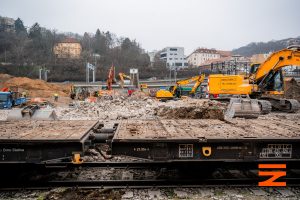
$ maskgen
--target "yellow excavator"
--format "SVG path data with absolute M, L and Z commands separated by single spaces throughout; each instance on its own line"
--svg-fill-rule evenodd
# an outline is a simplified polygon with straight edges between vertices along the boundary
M 158 90 L 156 93 L 156 98 L 162 100 L 168 100 L 172 99 L 176 97 L 179 98 L 182 96 L 181 91 L 181 86 L 186 85 L 192 82 L 195 82 L 194 86 L 193 86 L 191 91 L 188 93 L 193 96 L 196 92 L 198 88 L 204 80 L 205 79 L 205 75 L 203 74 L 201 75 L 196 76 L 186 79 L 177 81 L 176 84 L 176 85 L 170 87 L 169 90 Z
M 120 87 L 123 88 L 124 88 L 124 79 L 126 78 L 130 80 L 131 80 L 131 77 L 127 75 L 124 73 L 119 73 L 120 83 Z
M 255 64 L 251 65 L 249 76 L 239 75 L 224 75 L 218 74 L 209 76 L 208 81 L 208 93 L 211 95 L 238 95 L 238 98 L 231 98 L 228 110 L 228 116 L 233 117 L 257 118 L 259 114 L 268 114 L 272 109 L 287 112 L 295 112 L 300 109 L 300 105 L 298 101 L 294 99 L 288 99 L 282 98 L 284 93 L 284 84 L 282 72 L 282 68 L 288 66 L 300 66 L 300 46 L 295 45 L 271 54 L 267 60 L 260 64 Z M 242 98 L 242 96 L 251 97 L 249 98 Z

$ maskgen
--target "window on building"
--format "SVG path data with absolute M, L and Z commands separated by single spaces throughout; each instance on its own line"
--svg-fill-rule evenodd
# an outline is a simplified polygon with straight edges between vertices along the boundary
M 176 60 L 178 60 L 178 58 L 173 58 Z
M 162 58 L 168 56 L 166 55 L 168 54 L 164 53 L 159 56 Z
M 172 60 L 172 58 L 169 58 L 169 60 Z
M 196 60 L 196 58 L 193 59 Z
M 174 53 L 174 55 L 177 55 L 177 53 Z
M 170 51 L 177 51 L 177 48 L 170 48 Z
M 182 63 L 175 63 L 175 66 L 179 66 L 178 67 L 182 66 Z
M 170 55 L 173 55 L 173 53 L 170 53 Z

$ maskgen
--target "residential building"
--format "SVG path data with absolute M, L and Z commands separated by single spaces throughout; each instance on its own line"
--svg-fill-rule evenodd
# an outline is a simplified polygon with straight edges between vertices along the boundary
M 271 54 L 273 52 L 268 52 L 270 53 L 259 54 L 255 54 L 251 56 L 250 61 L 253 63 L 261 63 L 265 61 Z
M 15 20 L 13 18 L 3 17 L 0 16 L 0 32 L 14 32 L 15 30 Z
M 202 48 L 198 48 L 192 53 L 188 56 L 187 60 L 189 64 L 190 65 L 195 66 L 199 66 L 204 63 L 208 61 L 209 60 L 218 59 L 222 56 L 221 55 L 217 50 L 213 49 Z
M 55 45 L 53 48 L 54 53 L 57 58 L 67 58 L 76 59 L 80 58 L 81 53 L 82 49 L 81 44 L 75 39 L 72 38 L 68 38 L 64 40 L 63 41 L 56 44 Z
M 239 55 L 233 55 L 231 56 L 218 58 L 218 59 L 207 60 L 206 62 L 198 66 L 202 72 L 206 70 L 218 73 L 234 74 L 239 73 L 247 73 L 249 72 L 250 60 L 249 58 Z
M 217 50 L 217 51 L 220 55 L 221 58 L 226 57 L 231 57 L 232 56 L 232 52 L 230 51 Z
M 167 66 L 168 67 L 174 69 L 180 69 L 188 67 L 188 64 L 186 58 L 184 54 L 184 48 L 182 47 L 167 47 L 163 49 L 163 50 L 160 54 L 160 59 L 165 61 Z

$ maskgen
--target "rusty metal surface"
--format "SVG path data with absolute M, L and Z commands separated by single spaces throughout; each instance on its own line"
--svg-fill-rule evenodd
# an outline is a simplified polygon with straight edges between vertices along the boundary
M 293 120 L 288 119 L 266 118 L 262 118 L 258 119 L 236 119 L 229 121 L 231 122 L 211 119 L 191 120 L 125 120 L 120 123 L 115 135 L 113 139 L 180 139 L 195 139 L 199 138 L 216 139 L 233 139 L 256 138 L 300 138 L 300 121 L 296 118 Z
M 79 140 L 86 135 L 86 134 L 98 121 L 91 121 L 75 120 L 73 121 L 0 121 L 0 140 L 25 140 L 23 141 L 32 140 Z

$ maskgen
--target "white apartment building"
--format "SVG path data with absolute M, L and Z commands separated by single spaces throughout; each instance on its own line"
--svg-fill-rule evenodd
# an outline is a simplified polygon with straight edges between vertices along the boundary
M 199 66 L 204 63 L 208 61 L 209 60 L 218 59 L 222 56 L 220 54 L 217 50 L 213 49 L 199 48 L 192 53 L 188 56 L 187 60 L 189 64 L 190 65 L 195 66 Z
M 168 47 L 164 48 L 160 55 L 160 59 L 166 61 L 167 67 L 174 69 L 180 69 L 188 67 L 188 64 L 186 58 L 184 54 L 184 48 L 182 47 Z

